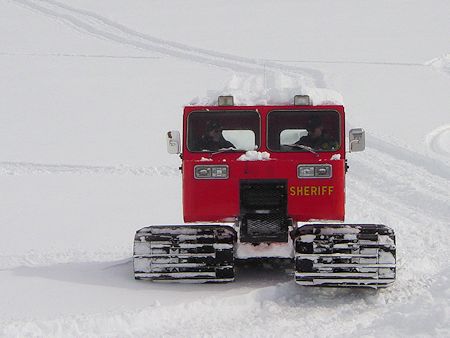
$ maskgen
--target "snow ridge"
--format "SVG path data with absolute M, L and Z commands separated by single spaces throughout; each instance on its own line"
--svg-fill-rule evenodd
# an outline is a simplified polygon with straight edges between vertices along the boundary
M 27 175 L 50 174 L 54 174 L 63 175 L 67 174 L 86 175 L 124 175 L 147 176 L 180 176 L 180 172 L 178 168 L 167 166 L 141 167 L 133 167 L 124 165 L 118 166 L 99 166 L 77 165 L 53 164 L 43 164 L 24 162 L 0 162 L 0 176 L 5 175 Z

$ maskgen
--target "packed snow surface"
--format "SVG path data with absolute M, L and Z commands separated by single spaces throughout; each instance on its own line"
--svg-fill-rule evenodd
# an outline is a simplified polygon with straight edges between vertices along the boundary
M 160 0 L 153 1 L 85 0 L 8 0 L 0 2 L 0 297 L 0 336 L 80 337 L 205 336 L 403 337 L 450 336 L 450 206 L 450 83 L 449 60 L 450 4 L 447 0 L 373 1 L 346 0 L 296 1 L 254 1 Z M 178 224 L 182 221 L 180 158 L 166 154 L 165 131 L 182 128 L 182 107 L 187 104 L 205 105 L 216 104 L 218 94 L 234 95 L 236 104 L 292 104 L 295 94 L 309 94 L 314 104 L 345 104 L 348 128 L 363 127 L 366 131 L 366 152 L 348 154 L 346 222 L 387 224 L 396 231 L 398 277 L 393 287 L 381 290 L 303 288 L 294 284 L 292 271 L 274 263 L 239 266 L 235 283 L 216 285 L 157 284 L 134 280 L 131 256 L 135 231 L 150 224 Z M 288 246 L 275 249 L 275 257 L 292 253 Z M 242 255 L 252 256 L 257 248 L 243 247 Z

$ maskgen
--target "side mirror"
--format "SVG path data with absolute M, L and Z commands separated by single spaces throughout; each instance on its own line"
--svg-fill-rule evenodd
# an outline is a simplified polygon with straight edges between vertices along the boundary
M 167 134 L 167 150 L 169 154 L 180 154 L 181 148 L 181 143 L 180 132 L 175 130 L 173 131 L 168 131 Z
M 363 151 L 365 148 L 365 133 L 364 129 L 360 128 L 355 128 L 357 129 L 351 129 L 349 132 L 349 151 L 352 152 L 356 152 Z

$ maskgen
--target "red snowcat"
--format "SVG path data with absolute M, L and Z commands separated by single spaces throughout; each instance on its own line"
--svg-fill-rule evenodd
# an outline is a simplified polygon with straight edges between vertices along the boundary
M 279 257 L 291 259 L 296 281 L 300 285 L 331 286 L 386 287 L 394 282 L 396 273 L 395 235 L 391 228 L 378 224 L 343 224 L 345 213 L 345 176 L 348 169 L 346 157 L 345 116 L 344 107 L 340 105 L 311 105 L 309 96 L 297 95 L 293 105 L 238 106 L 233 104 L 233 96 L 221 96 L 215 106 L 188 106 L 183 109 L 183 139 L 178 131 L 167 132 L 167 144 L 169 153 L 181 155 L 183 213 L 186 224 L 174 225 L 155 225 L 142 228 L 136 232 L 134 244 L 134 278 L 158 281 L 206 282 L 229 282 L 235 279 L 235 261 L 239 259 Z M 363 129 L 351 129 L 349 133 L 348 152 L 364 151 L 365 135 Z

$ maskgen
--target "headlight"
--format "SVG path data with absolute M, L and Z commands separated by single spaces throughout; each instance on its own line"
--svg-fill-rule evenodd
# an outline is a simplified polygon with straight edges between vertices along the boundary
M 197 179 L 228 179 L 229 175 L 229 169 L 227 165 L 196 165 L 194 168 L 194 177 Z
M 319 165 L 309 164 L 304 165 L 302 164 L 303 165 L 298 165 L 297 170 L 297 177 L 300 178 L 331 178 L 332 176 L 332 166 L 328 164 Z

